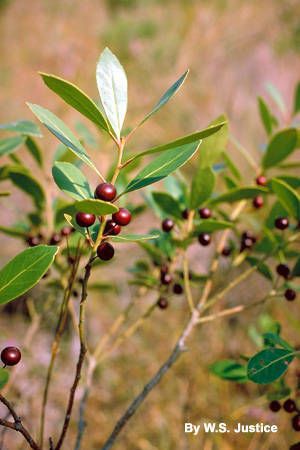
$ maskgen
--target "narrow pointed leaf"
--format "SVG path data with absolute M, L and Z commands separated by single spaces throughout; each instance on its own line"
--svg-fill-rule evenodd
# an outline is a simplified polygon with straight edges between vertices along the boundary
M 246 199 L 254 198 L 255 196 L 268 193 L 268 189 L 261 187 L 252 187 L 250 186 L 248 187 L 233 189 L 226 193 L 220 195 L 210 200 L 209 204 L 216 204 L 224 202 L 228 202 L 230 203 Z
M 190 208 L 194 209 L 198 207 L 208 200 L 213 192 L 215 184 L 215 175 L 213 171 L 210 167 L 203 168 L 199 167 L 195 175 L 192 180 L 191 192 L 190 197 Z
M 298 82 L 298 83 L 295 90 L 294 105 L 294 114 L 297 114 L 300 110 L 300 82 Z
M 31 197 L 34 203 L 38 209 L 42 209 L 45 203 L 45 194 L 44 190 L 42 186 L 37 179 L 32 176 L 31 173 L 21 166 L 14 165 L 16 166 L 9 166 L 9 177 L 15 186 L 16 186 Z
M 44 166 L 43 165 L 43 158 L 42 153 L 39 147 L 34 140 L 30 137 L 29 136 L 26 140 L 26 146 L 29 152 L 40 167 Z
M 165 151 L 146 166 L 128 185 L 123 193 L 130 192 L 144 187 L 159 181 L 169 175 L 187 162 L 195 153 L 200 145 L 199 141 L 192 143 L 179 146 Z
M 0 232 L 6 235 L 10 236 L 24 239 L 27 235 L 26 231 L 24 230 L 12 227 L 8 227 L 0 225 Z
M 95 165 L 91 159 L 87 154 L 85 150 L 79 141 L 72 132 L 65 124 L 65 123 L 50 111 L 38 105 L 28 103 L 29 107 L 36 116 L 46 127 L 49 131 L 53 134 L 65 145 L 80 159 L 96 171 L 98 175 L 100 175 Z
M 59 247 L 53 246 L 40 245 L 23 251 L 14 258 L 5 266 L 0 271 L 0 304 L 4 304 L 18 297 L 26 292 L 38 283 L 38 282 L 47 271 L 53 262 Z
M 185 80 L 187 77 L 189 70 L 188 70 L 163 94 L 163 95 L 156 104 L 153 108 L 145 117 L 140 123 L 139 125 L 141 125 L 145 122 L 162 107 L 175 95 L 183 84 Z
M 87 213 L 94 214 L 98 216 L 105 215 L 117 212 L 119 208 L 115 205 L 111 203 L 96 199 L 85 199 L 87 200 L 82 200 L 75 203 L 74 206 L 76 210 L 82 212 Z
M 272 133 L 273 129 L 273 127 L 277 125 L 278 123 L 276 117 L 272 114 L 264 100 L 260 97 L 258 97 L 258 104 L 261 120 L 264 126 L 266 132 L 269 136 Z
M 298 193 L 293 188 L 283 181 L 275 178 L 271 180 L 271 186 L 272 190 L 276 195 L 279 201 L 282 205 L 288 212 L 292 216 L 298 220 L 300 219 L 300 197 Z
M 23 145 L 26 139 L 22 136 L 13 136 L 15 137 L 11 137 L 0 140 L 0 156 L 11 154 Z
M 269 144 L 264 155 L 262 163 L 265 169 L 275 166 L 286 158 L 296 149 L 298 136 L 297 135 L 297 130 L 294 128 L 290 128 L 281 131 L 274 135 Z
M 100 96 L 103 107 L 108 120 L 117 137 L 119 139 L 127 108 L 127 80 L 125 72 L 119 61 L 113 53 L 107 48 L 102 53 L 97 64 L 96 75 L 97 83 Z
M 277 379 L 285 373 L 289 365 L 295 356 L 295 352 L 286 349 L 276 348 L 270 348 L 261 351 L 255 355 L 249 360 L 247 369 L 248 377 L 250 380 L 258 384 L 266 384 L 271 383 Z
M 152 196 L 155 202 L 163 213 L 167 214 L 169 216 L 174 217 L 178 219 L 182 219 L 182 212 L 180 208 L 179 202 L 173 198 L 170 194 L 163 192 L 154 192 L 153 191 Z
M 210 124 L 210 127 L 216 127 L 221 124 L 222 126 L 214 133 L 206 139 L 204 141 L 201 147 L 200 158 L 200 167 L 206 167 L 211 166 L 220 160 L 222 153 L 226 151 L 227 142 L 229 133 L 227 120 L 225 115 L 221 115 Z
M 80 200 L 90 198 L 94 197 L 93 196 L 91 189 L 87 180 L 83 173 L 74 165 L 70 163 L 66 162 L 56 162 L 52 169 L 52 174 L 55 182 L 60 189 L 68 195 L 76 200 Z
M 227 221 L 211 219 L 206 219 L 199 222 L 201 223 L 196 224 L 194 230 L 194 234 L 198 234 L 202 232 L 212 232 L 229 228 L 233 228 L 233 223 Z
M 109 128 L 105 117 L 94 101 L 90 98 L 80 89 L 72 83 L 59 77 L 49 74 L 44 73 L 40 73 L 45 84 L 53 91 L 62 98 L 65 102 L 71 106 L 99 127 L 108 132 Z
M 146 234 L 142 235 L 128 234 L 129 235 L 110 236 L 110 239 L 114 242 L 121 243 L 136 242 L 148 240 L 156 239 L 160 236 L 157 234 Z
M 33 122 L 26 120 L 19 120 L 21 121 L 17 121 L 4 124 L 0 124 L 0 130 L 13 131 L 19 133 L 23 135 L 37 137 L 42 137 L 41 131 L 40 130 L 38 126 Z

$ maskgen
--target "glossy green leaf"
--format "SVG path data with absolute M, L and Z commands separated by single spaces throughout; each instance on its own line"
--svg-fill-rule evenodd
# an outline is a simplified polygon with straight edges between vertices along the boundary
M 65 102 L 71 106 L 99 127 L 108 132 L 109 128 L 105 117 L 102 112 L 91 98 L 75 85 L 66 80 L 56 76 L 49 74 L 44 73 L 40 73 L 46 85 L 53 91 L 62 98 Z
M 300 82 L 298 82 L 298 83 L 295 90 L 294 101 L 294 114 L 297 114 L 300 110 Z
M 13 183 L 17 187 L 27 194 L 30 195 L 34 203 L 38 209 L 42 209 L 45 203 L 45 194 L 44 190 L 42 186 L 37 179 L 32 176 L 26 169 L 21 166 L 9 166 L 9 177 Z
M 78 211 L 86 213 L 94 214 L 98 216 L 105 215 L 117 212 L 119 208 L 115 205 L 111 203 L 96 199 L 86 199 L 76 202 L 74 205 L 75 209 Z
M 226 116 L 222 115 L 209 124 L 211 127 L 216 126 L 219 124 L 223 124 L 216 133 L 213 134 L 204 141 L 201 146 L 200 159 L 200 166 L 203 167 L 211 166 L 221 157 L 222 153 L 226 151 L 226 148 L 228 140 L 228 125 Z
M 213 171 L 210 167 L 203 168 L 199 167 L 197 171 L 192 180 L 190 199 L 190 208 L 195 209 L 200 206 L 208 200 L 211 196 L 213 192 L 215 184 L 215 175 Z
M 263 157 L 262 164 L 265 169 L 275 166 L 286 158 L 296 149 L 297 143 L 297 130 L 294 128 L 291 128 L 280 131 L 273 136 L 269 144 Z
M 41 131 L 40 130 L 38 126 L 33 122 L 26 120 L 19 120 L 21 121 L 17 121 L 4 124 L 0 124 L 0 130 L 13 131 L 19 133 L 23 135 L 37 137 L 42 137 Z
M 15 137 L 11 137 L 0 140 L 0 156 L 11 154 L 23 145 L 26 139 L 22 136 L 13 136 Z
M 178 91 L 183 84 L 185 80 L 187 77 L 189 70 L 188 70 L 163 94 L 163 95 L 156 104 L 150 112 L 145 117 L 140 123 L 139 125 L 141 125 L 166 104 Z
M 199 222 L 201 223 L 196 224 L 194 228 L 194 234 L 197 234 L 203 232 L 212 232 L 229 228 L 233 228 L 233 223 L 227 221 L 221 220 L 209 219 L 205 219 L 201 221 Z
M 124 69 L 115 55 L 107 48 L 101 54 L 97 64 L 96 75 L 98 89 L 103 107 L 108 120 L 118 139 L 120 136 L 127 109 L 127 78 Z
M 272 190 L 275 194 L 282 205 L 288 212 L 292 216 L 298 220 L 300 219 L 300 197 L 296 191 L 286 183 L 284 181 L 274 178 L 271 181 L 271 186 Z
M 26 249 L 20 253 L 5 266 L 0 271 L 0 304 L 4 304 L 22 295 L 38 283 L 38 282 L 47 271 L 53 262 L 59 248 L 55 246 L 40 245 L 35 247 Z
M 239 382 L 244 382 L 248 380 L 247 373 L 247 369 L 246 365 L 243 365 L 233 360 L 225 359 L 227 360 L 218 361 L 211 365 L 209 369 L 215 375 L 222 379 L 230 381 Z
M 128 185 L 123 193 L 130 192 L 144 187 L 159 181 L 169 175 L 187 162 L 196 152 L 200 144 L 200 141 L 194 143 L 182 145 L 165 151 L 146 166 Z
M 258 97 L 258 105 L 261 119 L 265 129 L 266 133 L 269 135 L 273 132 L 273 127 L 277 125 L 278 123 L 276 117 L 272 114 L 264 100 L 260 97 Z
M 98 175 L 101 175 L 93 162 L 87 154 L 85 150 L 79 141 L 71 131 L 64 123 L 63 121 L 56 116 L 51 112 L 41 106 L 28 103 L 29 107 L 36 116 L 46 127 L 49 131 L 53 134 L 65 145 L 80 159 L 84 162 L 89 166 L 95 170 Z
M 277 379 L 285 373 L 289 365 L 295 356 L 295 352 L 286 349 L 276 348 L 269 348 L 264 350 L 263 350 L 255 355 L 249 360 L 247 369 L 248 377 L 250 380 L 258 384 L 266 384 L 271 383 Z
M 281 176 L 277 176 L 276 178 L 283 181 L 287 184 L 291 186 L 292 188 L 296 189 L 300 188 L 300 177 L 289 175 L 283 175 Z
M 43 156 L 41 151 L 39 147 L 34 140 L 30 137 L 28 137 L 25 143 L 27 148 L 29 152 L 40 167 L 44 166 L 43 165 Z
M 255 196 L 267 193 L 269 191 L 265 188 L 261 187 L 254 187 L 248 186 L 250 187 L 246 187 L 234 189 L 226 193 L 220 195 L 215 198 L 211 199 L 209 203 L 212 204 L 216 204 L 224 202 L 232 203 L 233 202 L 239 201 L 245 199 L 250 199 L 255 197 Z
M 178 219 L 182 219 L 182 212 L 180 208 L 179 202 L 175 199 L 169 194 L 164 192 L 154 192 L 153 191 L 152 196 L 155 202 L 158 206 L 162 212 L 169 216 L 174 217 Z
M 60 189 L 68 195 L 76 200 L 80 200 L 84 199 L 93 198 L 92 192 L 88 182 L 84 174 L 73 164 L 66 162 L 56 162 L 52 169 L 52 174 L 55 182 Z
M 127 234 L 129 235 L 125 235 L 111 236 L 110 239 L 115 242 L 120 243 L 135 242 L 151 240 L 156 239 L 160 236 L 157 234 L 145 234 L 141 235 L 131 234 Z
M 290 351 L 294 351 L 294 348 L 287 342 L 283 339 L 277 334 L 269 332 L 263 334 L 265 345 L 271 346 L 275 346 L 277 345 L 282 347 Z
M 9 371 L 3 368 L 0 368 L 0 389 L 2 389 L 7 383 L 9 379 Z

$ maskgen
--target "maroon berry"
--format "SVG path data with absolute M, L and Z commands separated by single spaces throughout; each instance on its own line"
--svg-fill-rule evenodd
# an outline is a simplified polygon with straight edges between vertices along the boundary
M 164 297 L 160 297 L 157 302 L 157 306 L 161 309 L 165 309 L 167 308 L 169 303 L 167 299 Z
M 160 276 L 161 282 L 161 284 L 166 285 L 170 285 L 173 279 L 171 274 L 167 273 L 161 273 L 161 278 Z
M 287 399 L 283 404 L 283 408 L 286 412 L 291 413 L 295 411 L 296 411 L 296 406 L 295 401 L 291 399 Z
M 69 226 L 66 226 L 62 228 L 60 232 L 61 236 L 64 237 L 68 236 L 72 233 L 73 233 L 74 230 L 75 229 Z
M 165 274 L 169 272 L 169 268 L 167 264 L 164 264 L 162 265 L 160 270 L 161 274 Z
M 202 233 L 198 236 L 198 240 L 200 244 L 200 245 L 204 246 L 208 246 L 209 245 L 211 241 L 211 237 L 210 234 L 206 233 Z
M 256 180 L 256 184 L 260 186 L 266 186 L 267 184 L 267 178 L 265 176 L 261 175 L 257 177 Z
M 256 196 L 253 200 L 253 202 L 252 203 L 254 208 L 259 209 L 264 205 L 264 200 L 262 196 Z
M 250 239 L 254 242 L 256 242 L 256 238 L 255 237 L 251 231 L 246 231 L 242 233 L 242 240 Z
M 79 226 L 84 227 L 88 227 L 92 226 L 95 222 L 96 218 L 94 214 L 79 212 L 76 215 L 76 221 Z
M 110 243 L 106 242 L 102 242 L 98 247 L 97 249 L 97 253 L 98 257 L 102 260 L 107 261 L 113 258 L 114 254 L 114 248 Z
M 202 219 L 207 219 L 211 217 L 212 213 L 210 209 L 206 207 L 199 209 L 199 214 Z
M 286 264 L 282 264 L 282 263 L 278 265 L 277 264 L 276 270 L 278 275 L 279 275 L 285 278 L 286 279 L 288 278 L 290 274 L 290 270 L 288 266 Z
M 51 244 L 49 245 L 54 245 L 58 244 L 61 240 L 61 235 L 58 233 L 53 233 L 53 235 L 52 235 L 49 243 Z
M 277 412 L 281 409 L 281 405 L 280 404 L 277 400 L 272 400 L 274 401 L 271 401 L 269 405 L 269 409 L 273 412 Z
M 289 222 L 288 218 L 284 217 L 277 217 L 275 221 L 275 227 L 280 230 L 284 230 L 289 227 Z
M 117 212 L 112 215 L 112 219 L 119 225 L 121 226 L 125 226 L 129 224 L 131 220 L 131 212 L 124 208 L 120 208 L 118 212 Z
M 292 418 L 292 426 L 295 431 L 300 431 L 300 414 L 298 414 Z
M 291 301 L 295 300 L 296 296 L 296 292 L 293 289 L 289 288 L 287 290 L 286 288 L 284 295 L 286 299 L 286 300 Z
M 41 242 L 39 237 L 37 236 L 29 236 L 26 241 L 27 243 L 30 247 L 34 247 L 40 244 Z
M 188 220 L 189 214 L 189 209 L 186 209 L 182 211 L 182 218 L 186 220 L 187 218 Z
M 79 294 L 77 290 L 73 290 L 72 294 L 74 298 L 78 298 Z
M 121 226 L 117 224 L 117 223 L 112 220 L 108 220 L 105 225 L 104 234 L 105 235 L 118 235 L 121 231 Z
M 15 347 L 11 346 L 4 348 L 1 353 L 1 359 L 4 365 L 7 366 L 13 366 L 17 364 L 18 364 L 21 359 L 21 353 L 19 349 Z
M 231 252 L 231 248 L 229 246 L 225 246 L 222 251 L 222 255 L 225 257 L 226 257 L 230 256 Z
M 105 183 L 105 182 L 100 184 L 96 187 L 95 194 L 95 198 L 105 201 L 112 201 L 115 199 L 117 192 L 115 186 L 110 183 Z
M 174 223 L 172 219 L 168 218 L 167 217 L 164 221 L 163 219 L 162 226 L 162 230 L 165 232 L 169 232 L 173 229 L 174 225 Z
M 181 284 L 177 283 L 175 283 L 173 287 L 173 293 L 177 295 L 181 295 L 183 292 L 183 288 Z

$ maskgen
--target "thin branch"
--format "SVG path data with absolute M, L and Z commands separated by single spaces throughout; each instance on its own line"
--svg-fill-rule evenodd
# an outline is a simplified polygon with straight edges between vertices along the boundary
M 22 434 L 25 439 L 28 443 L 31 448 L 35 450 L 41 450 L 41 449 L 35 441 L 27 429 L 24 427 L 20 418 L 17 414 L 10 402 L 3 396 L 0 393 L 0 402 L 5 405 L 8 410 L 12 416 L 15 422 L 11 422 L 5 419 L 0 419 L 0 425 L 5 427 L 16 431 Z

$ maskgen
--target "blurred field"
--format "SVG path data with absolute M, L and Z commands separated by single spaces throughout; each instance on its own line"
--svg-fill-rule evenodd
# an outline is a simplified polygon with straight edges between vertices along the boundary
M 257 115 L 256 95 L 266 95 L 265 84 L 270 82 L 277 86 L 289 105 L 300 71 L 300 4 L 298 0 L 266 1 L 218 0 L 205 1 L 153 0 L 62 0 L 58 2 L 47 0 L 0 0 L 0 123 L 32 117 L 24 102 L 38 103 L 52 110 L 72 127 L 79 118 L 42 84 L 37 70 L 56 74 L 73 81 L 96 100 L 95 62 L 106 44 L 117 54 L 127 71 L 129 80 L 129 110 L 126 124 L 131 127 L 147 112 L 163 91 L 189 66 L 190 74 L 186 83 L 176 98 L 137 133 L 131 144 L 131 151 L 138 151 L 203 127 L 221 113 L 228 114 L 232 132 L 255 157 L 265 137 Z M 240 385 L 223 382 L 209 374 L 208 365 L 220 358 L 238 357 L 242 346 L 244 354 L 254 352 L 255 346 L 248 334 L 248 327 L 256 322 L 257 310 L 233 320 L 206 325 L 194 334 L 187 353 L 150 396 L 120 438 L 115 448 L 122 450 L 236 450 L 283 450 L 297 440 L 296 433 L 292 432 L 286 416 L 269 414 L 263 395 L 264 389 L 252 385 Z M 87 419 L 88 425 L 83 450 L 99 450 L 115 422 L 134 396 L 155 372 L 171 349 L 187 316 L 187 309 L 183 299 L 175 300 L 167 312 L 156 311 L 141 330 L 110 357 L 98 371 L 88 405 Z M 28 318 L 0 314 L 1 343 L 29 344 L 9 394 L 15 401 L 29 428 L 37 430 L 43 380 L 49 356 L 54 316 L 52 309 L 46 309 L 40 330 L 31 337 L 32 327 Z M 129 274 L 125 271 L 142 252 L 135 245 L 128 250 L 118 249 L 117 261 L 95 275 L 94 281 L 118 280 L 119 294 L 92 294 L 88 305 L 89 338 L 92 343 L 108 329 L 114 319 L 138 292 L 127 285 Z M 47 431 L 50 436 L 57 433 L 65 406 L 65 395 L 72 381 L 72 369 L 77 357 L 77 339 L 70 327 L 63 344 L 51 390 Z M 197 423 L 204 420 L 251 423 L 269 421 L 279 425 L 280 433 L 272 436 L 244 435 L 186 437 L 183 432 L 183 423 L 189 421 Z M 288 323 L 284 337 L 298 344 L 300 324 L 297 305 L 283 305 L 280 301 L 274 307 L 274 316 L 283 324 Z M 20 218 L 28 206 L 21 194 L 14 192 L 13 201 L 0 199 L 6 212 L 0 223 L 7 226 Z M 259 297 L 265 285 L 259 276 L 251 279 L 252 297 L 249 296 L 249 283 L 240 286 L 229 299 L 232 304 L 241 299 L 246 302 Z M 104 138 L 99 137 L 99 150 L 93 150 L 93 156 L 105 170 L 109 167 L 111 147 Z M 23 245 L 0 235 L 1 265 L 16 253 Z M 49 172 L 57 142 L 44 130 L 43 146 Z M 22 438 L 7 430 L 3 450 L 25 450 Z M 137 295 L 136 305 L 129 317 L 132 322 L 155 297 Z M 146 231 L 150 220 L 157 226 L 156 218 L 150 216 L 137 218 L 130 231 Z M 193 249 L 196 264 L 205 270 L 209 261 L 208 252 L 200 255 Z M 72 447 L 77 424 L 73 421 L 69 437 Z M 219 284 L 227 283 L 225 265 L 219 277 Z M 56 188 L 42 179 L 48 190 L 56 193 Z M 290 372 L 291 380 L 297 368 L 295 363 Z M 245 167 L 245 178 L 254 178 Z M 79 415 L 76 406 L 74 419 Z

